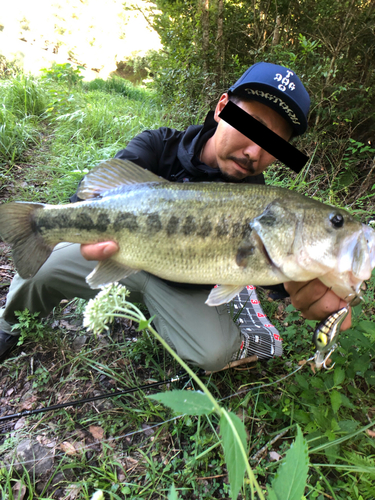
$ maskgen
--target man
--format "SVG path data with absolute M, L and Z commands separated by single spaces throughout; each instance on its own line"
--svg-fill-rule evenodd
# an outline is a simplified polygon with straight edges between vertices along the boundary
M 115 156 L 132 161 L 171 181 L 178 182 L 227 182 L 264 183 L 263 172 L 276 158 L 218 116 L 230 100 L 286 141 L 306 131 L 310 99 L 299 78 L 289 69 L 269 63 L 258 63 L 247 70 L 237 82 L 220 98 L 214 113 L 209 113 L 203 126 L 191 126 L 183 132 L 165 128 L 142 132 Z M 144 302 L 151 315 L 155 315 L 154 323 L 160 335 L 187 361 L 208 370 L 218 370 L 234 359 L 249 355 L 245 335 L 231 319 L 226 306 L 210 307 L 204 304 L 208 294 L 207 287 L 167 282 L 145 272 L 139 272 L 122 281 L 131 292 L 130 300 Z M 89 288 L 84 278 L 94 269 L 97 260 L 108 258 L 119 249 L 114 241 L 91 245 L 64 244 L 59 245 L 33 279 L 25 280 L 16 275 L 9 290 L 6 306 L 0 313 L 0 356 L 5 357 L 17 342 L 17 332 L 11 330 L 16 319 L 13 312 L 27 308 L 32 312 L 40 312 L 41 317 L 45 316 L 64 298 L 81 297 L 87 299 L 94 297 L 98 291 Z M 284 285 L 294 304 L 307 319 L 322 319 L 346 304 L 318 280 L 306 283 L 288 283 Z M 344 329 L 350 327 L 350 316 L 343 325 Z M 71 201 L 78 200 L 76 194 Z

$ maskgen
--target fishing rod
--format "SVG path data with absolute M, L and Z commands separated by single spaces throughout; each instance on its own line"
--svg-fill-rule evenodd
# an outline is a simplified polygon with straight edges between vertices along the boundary
M 78 406 L 86 403 L 108 398 L 125 395 L 131 393 L 156 387 L 170 383 L 179 382 L 189 378 L 189 373 L 175 376 L 169 379 L 139 386 L 135 386 L 124 390 L 111 393 L 107 393 L 87 398 L 54 405 L 33 410 L 25 410 L 18 413 L 0 417 L 0 423 L 5 421 L 23 417 L 56 410 L 72 406 Z
M 188 373 L 183 373 L 185 374 L 177 375 L 169 379 L 139 386 L 135 386 L 124 390 L 111 393 L 105 393 L 100 395 L 78 400 L 71 401 L 33 410 L 25 410 L 21 412 L 5 416 L 0 417 L 0 423 L 10 420 L 23 417 L 56 410 L 72 406 L 78 406 L 86 403 L 108 398 L 125 395 L 131 393 L 156 387 L 169 383 L 180 382 L 190 377 Z M 219 371 L 225 370 L 231 367 L 235 367 L 241 364 L 254 362 L 259 358 L 256 356 L 251 356 L 246 358 L 232 362 L 227 365 Z M 197 372 L 197 376 L 208 375 L 215 372 L 206 371 L 200 368 Z

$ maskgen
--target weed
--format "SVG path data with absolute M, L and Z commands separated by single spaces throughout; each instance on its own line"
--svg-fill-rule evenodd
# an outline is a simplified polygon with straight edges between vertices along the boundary
M 81 70 L 85 68 L 79 65 L 75 68 L 69 63 L 58 64 L 54 62 L 50 68 L 43 68 L 39 71 L 41 71 L 43 80 L 48 80 L 68 85 L 70 87 L 79 85 L 82 83 L 83 77 L 81 74 Z
M 17 318 L 18 322 L 13 325 L 12 330 L 20 333 L 19 339 L 17 345 L 20 346 L 25 342 L 26 338 L 33 341 L 37 343 L 44 339 L 45 331 L 45 327 L 40 321 L 39 317 L 39 312 L 31 313 L 27 308 L 23 311 L 16 311 L 15 314 Z

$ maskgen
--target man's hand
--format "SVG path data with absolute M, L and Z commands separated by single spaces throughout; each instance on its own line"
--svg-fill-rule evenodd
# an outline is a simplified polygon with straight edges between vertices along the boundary
M 83 257 L 87 260 L 92 260 L 101 261 L 106 259 L 110 257 L 116 253 L 119 249 L 118 244 L 112 241 L 108 241 L 106 242 L 102 242 L 94 244 L 81 244 L 81 253 Z
M 315 279 L 307 282 L 290 282 L 284 283 L 284 288 L 290 295 L 292 304 L 296 309 L 300 310 L 303 316 L 307 319 L 318 320 L 325 320 L 329 315 L 346 306 L 346 302 L 338 297 L 334 292 L 327 287 L 318 279 Z M 342 324 L 340 330 L 345 330 L 351 327 L 351 308 L 349 308 L 349 313 Z

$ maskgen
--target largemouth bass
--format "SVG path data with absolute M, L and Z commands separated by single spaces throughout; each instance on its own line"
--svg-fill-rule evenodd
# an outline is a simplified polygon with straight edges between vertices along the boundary
M 362 281 L 369 278 L 375 265 L 375 231 L 358 222 L 346 211 L 326 205 L 292 191 L 277 187 L 246 184 L 212 183 L 171 183 L 128 161 L 110 160 L 95 167 L 84 179 L 78 194 L 84 201 L 72 204 L 55 206 L 36 203 L 13 202 L 0 206 L 0 234 L 12 247 L 15 265 L 22 279 L 33 277 L 49 256 L 55 245 L 61 242 L 90 243 L 112 240 L 117 242 L 120 249 L 112 258 L 99 263 L 87 279 L 90 287 L 97 288 L 107 283 L 120 280 L 142 269 L 164 279 L 184 283 L 220 285 L 212 290 L 207 301 L 208 305 L 217 305 L 230 301 L 247 284 L 266 286 L 291 281 L 304 281 L 318 278 L 347 302 L 359 294 Z

